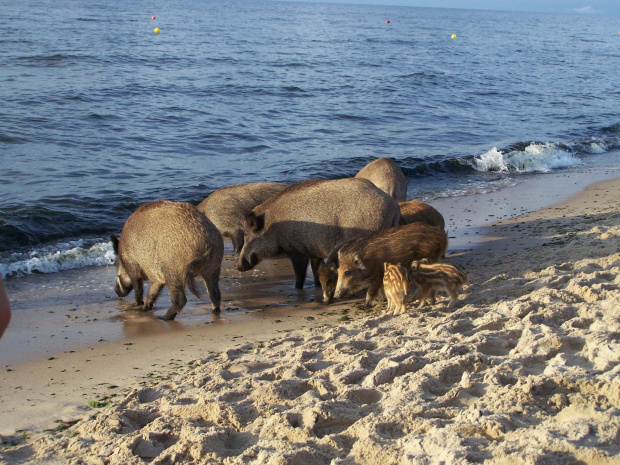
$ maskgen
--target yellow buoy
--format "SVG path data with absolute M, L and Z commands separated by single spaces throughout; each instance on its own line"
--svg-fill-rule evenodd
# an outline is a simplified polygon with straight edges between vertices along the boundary
M 457 37 L 456 34 L 452 34 L 451 37 L 453 39 L 455 39 Z
M 154 33 L 157 34 L 161 33 L 160 32 L 160 27 L 159 29 L 158 27 L 154 29 Z

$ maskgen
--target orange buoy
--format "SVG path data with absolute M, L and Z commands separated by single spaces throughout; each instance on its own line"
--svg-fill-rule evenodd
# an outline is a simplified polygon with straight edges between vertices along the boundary
M 152 16 L 151 19 L 154 20 L 157 18 L 154 16 Z

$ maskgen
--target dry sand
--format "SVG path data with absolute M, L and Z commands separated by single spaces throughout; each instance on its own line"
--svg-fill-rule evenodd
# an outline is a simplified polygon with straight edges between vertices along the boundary
M 313 290 L 283 295 L 280 307 L 261 308 L 260 302 L 249 309 L 253 297 L 260 301 L 261 286 L 251 288 L 237 311 L 224 312 L 225 317 L 249 326 L 242 330 L 226 321 L 171 329 L 160 337 L 128 338 L 25 364 L 12 365 L 1 375 L 0 434 L 4 434 L 0 457 L 5 463 L 216 464 L 458 464 L 463 463 L 526 464 L 620 464 L 620 180 L 596 184 L 568 202 L 521 217 L 506 220 L 481 231 L 477 246 L 448 256 L 447 261 L 462 266 L 471 280 L 454 309 L 445 309 L 446 298 L 419 311 L 410 303 L 407 315 L 385 315 L 381 306 L 368 313 L 358 307 L 362 298 L 327 306 L 306 300 L 319 297 Z M 87 401 L 112 402 L 107 407 L 93 408 Z M 286 307 L 299 298 L 294 318 Z

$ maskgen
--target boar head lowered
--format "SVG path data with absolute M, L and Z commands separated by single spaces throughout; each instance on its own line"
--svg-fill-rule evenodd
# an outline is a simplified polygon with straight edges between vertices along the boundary
M 253 211 L 246 215 L 244 224 L 245 238 L 245 242 L 237 259 L 236 266 L 239 271 L 247 271 L 253 268 L 265 258 L 278 255 L 280 252 L 278 245 L 271 236 L 265 235 L 265 219 L 264 214 L 257 214 Z
M 116 281 L 115 290 L 116 294 L 120 297 L 124 297 L 128 295 L 133 289 L 133 285 L 130 278 L 129 274 L 126 269 L 120 258 L 118 258 L 117 278 Z M 119 257 L 118 246 L 119 248 L 119 242 L 117 238 L 113 235 L 110 236 L 113 245 L 113 249 L 117 257 Z
M 349 294 L 352 294 L 368 286 L 368 280 L 371 276 L 371 272 L 366 266 L 362 257 L 358 252 L 351 255 L 339 255 L 339 261 L 345 266 L 338 266 L 337 271 L 332 268 L 332 272 L 336 272 L 337 283 L 334 296 L 336 298 L 341 298 Z

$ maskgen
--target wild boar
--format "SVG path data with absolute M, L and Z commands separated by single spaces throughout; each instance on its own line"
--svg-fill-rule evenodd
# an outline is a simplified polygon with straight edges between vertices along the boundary
M 445 263 L 438 263 L 430 264 L 424 260 L 414 260 L 411 265 L 410 274 L 410 281 L 421 289 L 421 293 L 420 302 L 417 308 L 422 308 L 427 298 L 430 294 L 431 304 L 435 304 L 435 298 L 436 292 L 444 291 L 448 293 L 451 299 L 448 305 L 448 309 L 453 307 L 458 298 L 459 290 L 468 280 L 466 274 L 457 266 Z
M 189 203 L 159 200 L 141 205 L 128 219 L 123 228 L 119 239 L 112 235 L 113 247 L 118 259 L 117 277 L 115 291 L 119 297 L 124 297 L 134 290 L 135 294 L 135 302 L 145 310 L 150 310 L 165 284 L 168 288 L 172 304 L 162 319 L 173 320 L 187 302 L 185 291 L 186 285 L 199 298 L 199 294 L 195 286 L 194 277 L 201 276 L 208 290 L 214 312 L 220 312 L 219 276 L 223 255 L 223 240 L 219 231 L 205 216 Z M 143 280 L 152 281 L 145 301 L 143 301 Z
M 385 192 L 398 202 L 405 202 L 407 194 L 407 181 L 405 175 L 397 164 L 388 158 L 380 158 L 371 162 L 359 171 L 355 177 L 360 178 L 367 179 L 380 189 Z
M 237 267 L 241 272 L 251 269 L 264 259 L 280 255 L 288 256 L 293 264 L 296 288 L 303 288 L 308 263 L 311 259 L 316 286 L 320 285 L 317 275 L 317 270 L 320 259 L 327 257 L 337 245 L 351 238 L 367 236 L 379 230 L 397 225 L 400 217 L 398 204 L 389 196 L 365 179 L 348 178 L 335 180 L 320 180 L 304 181 L 290 186 L 277 195 L 257 207 L 247 216 L 244 231 L 246 241 L 237 261 Z
M 399 202 L 400 212 L 401 210 L 401 217 L 400 224 L 409 224 L 417 222 L 425 223 L 432 226 L 436 226 L 442 229 L 445 229 L 445 222 L 443 216 L 435 208 L 417 199 L 415 199 L 408 202 Z
M 409 274 L 407 270 L 404 266 L 396 264 L 390 264 L 386 262 L 384 265 L 383 287 L 387 303 L 386 312 L 391 312 L 395 315 L 406 313 L 406 304 L 410 289 Z
M 245 217 L 257 206 L 280 192 L 287 187 L 287 184 L 275 182 L 262 182 L 227 186 L 216 190 L 201 202 L 197 207 L 218 229 L 224 238 L 229 238 L 232 242 L 235 255 L 239 255 L 244 243 L 244 234 L 243 230 Z
M 448 244 L 448 237 L 442 229 L 422 223 L 412 223 L 380 231 L 368 237 L 355 239 L 345 243 L 337 250 L 337 270 L 338 278 L 334 297 L 339 298 L 346 294 L 368 288 L 365 304 L 369 308 L 382 287 L 385 262 L 408 266 L 412 261 L 426 258 L 430 261 L 437 261 L 444 255 Z

